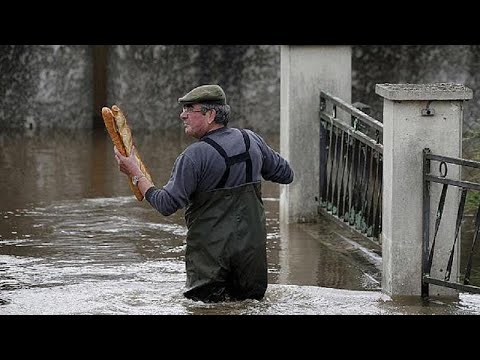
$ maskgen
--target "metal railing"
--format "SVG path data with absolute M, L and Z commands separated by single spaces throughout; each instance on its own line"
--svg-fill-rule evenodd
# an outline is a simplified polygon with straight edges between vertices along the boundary
M 324 213 L 334 217 L 366 237 L 381 244 L 382 206 L 383 132 L 383 124 L 351 105 L 340 99 L 321 90 L 320 95 L 320 108 L 319 115 L 320 119 L 319 190 L 319 213 Z M 337 109 L 341 109 L 344 119 L 337 118 Z
M 464 220 L 465 207 L 467 196 L 469 191 L 480 191 L 480 184 L 474 182 L 451 179 L 447 177 L 448 171 L 448 164 L 463 166 L 480 169 L 480 162 L 465 159 L 435 155 L 431 153 L 430 149 L 426 148 L 423 152 L 423 181 L 424 185 L 423 196 L 423 206 L 422 277 L 422 297 L 429 297 L 429 284 L 447 287 L 474 293 L 480 293 L 480 287 L 471 284 L 471 275 L 474 252 L 480 230 L 480 203 L 478 206 L 475 218 L 475 228 L 473 235 L 471 246 L 467 254 L 466 267 L 462 273 L 463 281 L 451 278 L 453 261 L 460 234 L 461 226 Z M 444 211 L 445 201 L 449 186 L 457 188 L 461 191 L 455 226 L 455 232 L 447 263 L 445 265 L 445 274 L 443 279 L 436 278 L 431 276 L 431 271 L 434 255 L 437 237 Z M 430 247 L 430 220 L 431 184 L 434 183 L 443 184 L 437 208 L 435 223 L 433 229 L 433 238 Z M 431 174 L 431 161 L 439 162 L 439 176 Z

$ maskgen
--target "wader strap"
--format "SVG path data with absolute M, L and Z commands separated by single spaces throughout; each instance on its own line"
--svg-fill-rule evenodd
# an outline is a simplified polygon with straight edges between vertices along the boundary
M 246 154 L 248 155 L 248 159 L 246 159 L 246 183 L 248 183 L 252 182 L 252 162 L 249 153 L 250 143 L 250 139 L 246 132 L 242 129 L 240 130 L 244 138 L 245 145 L 246 149 Z
M 246 161 L 246 183 L 250 183 L 252 180 L 252 163 L 249 152 L 250 144 L 250 140 L 247 133 L 241 128 L 241 132 L 243 136 L 246 149 L 247 150 L 243 153 L 229 157 L 228 157 L 224 149 L 217 143 L 213 140 L 207 137 L 208 138 L 201 139 L 216 149 L 219 154 L 223 157 L 225 161 L 226 167 L 225 171 L 222 177 L 216 186 L 215 189 L 223 188 L 225 185 L 229 175 L 230 171 L 230 166 L 234 164 Z

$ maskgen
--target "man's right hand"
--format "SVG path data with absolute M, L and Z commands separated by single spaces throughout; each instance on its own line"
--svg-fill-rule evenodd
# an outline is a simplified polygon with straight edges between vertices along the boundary
M 132 151 L 128 157 L 122 155 L 114 145 L 115 157 L 119 166 L 119 170 L 123 173 L 131 177 L 136 175 L 138 176 L 143 175 L 142 171 L 140 170 L 136 155 L 135 154 L 135 146 L 132 146 Z

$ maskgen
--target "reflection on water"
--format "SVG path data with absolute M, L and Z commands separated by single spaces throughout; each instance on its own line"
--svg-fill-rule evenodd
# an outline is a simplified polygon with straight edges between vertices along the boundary
M 0 220 L 0 314 L 397 314 L 480 313 L 480 303 L 474 295 L 462 295 L 459 302 L 448 304 L 430 302 L 429 306 L 410 300 L 393 302 L 380 293 L 381 261 L 375 254 L 352 242 L 335 225 L 321 218 L 318 224 L 278 224 L 279 188 L 276 184 L 264 183 L 263 196 L 267 215 L 269 284 L 265 299 L 229 303 L 205 304 L 185 299 L 182 294 L 185 278 L 184 254 L 186 229 L 182 210 L 166 218 L 151 208 L 146 201 L 138 202 L 131 193 L 125 176 L 117 170 L 110 139 L 103 129 L 98 131 L 13 133 L 1 135 Z M 191 142 L 180 130 L 154 133 L 134 133 L 138 149 L 159 187 L 167 181 L 175 158 Z M 278 135 L 267 135 L 265 139 L 278 149 Z

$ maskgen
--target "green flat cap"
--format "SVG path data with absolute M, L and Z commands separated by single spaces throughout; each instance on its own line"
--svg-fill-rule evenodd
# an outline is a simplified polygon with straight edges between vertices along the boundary
M 203 85 L 193 89 L 185 95 L 177 100 L 181 104 L 204 103 L 226 105 L 226 96 L 222 88 L 218 85 Z

